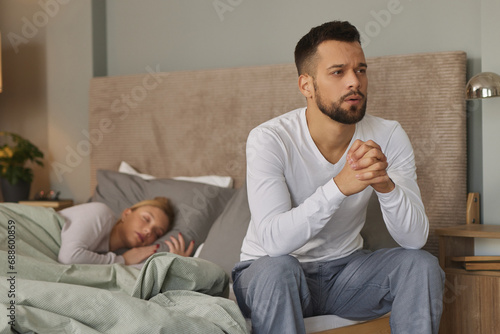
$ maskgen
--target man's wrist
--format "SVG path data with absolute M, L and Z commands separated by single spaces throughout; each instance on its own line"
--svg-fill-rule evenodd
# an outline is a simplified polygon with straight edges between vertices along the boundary
M 395 185 L 393 181 L 390 178 L 386 183 L 373 185 L 374 190 L 380 193 L 388 193 L 394 190 L 395 189 Z

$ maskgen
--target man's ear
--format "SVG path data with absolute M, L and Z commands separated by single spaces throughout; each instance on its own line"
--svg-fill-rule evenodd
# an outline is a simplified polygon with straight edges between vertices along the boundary
M 298 79 L 298 83 L 299 89 L 303 95 L 307 98 L 312 98 L 314 95 L 314 88 L 313 79 L 310 75 L 306 74 L 301 74 Z

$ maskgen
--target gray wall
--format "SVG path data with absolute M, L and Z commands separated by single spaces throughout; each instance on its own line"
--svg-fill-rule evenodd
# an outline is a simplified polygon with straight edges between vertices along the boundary
M 367 36 L 363 44 L 367 56 L 439 51 L 466 50 L 472 59 L 480 60 L 480 9 L 475 1 L 444 1 L 381 0 L 359 1 L 325 0 L 306 1 L 300 0 L 210 0 L 203 1 L 107 0 L 108 46 L 108 67 L 109 75 L 141 73 L 147 65 L 160 64 L 163 70 L 186 70 L 293 62 L 293 50 L 298 39 L 312 27 L 333 19 L 348 20 Z M 225 4 L 227 8 L 216 10 L 216 4 Z M 475 69 L 479 69 L 479 65 L 475 63 Z

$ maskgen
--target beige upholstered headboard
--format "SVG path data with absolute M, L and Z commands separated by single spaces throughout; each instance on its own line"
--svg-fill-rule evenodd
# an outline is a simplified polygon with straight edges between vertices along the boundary
M 128 76 L 93 78 L 90 89 L 90 133 L 101 139 L 94 144 L 91 156 L 91 186 L 94 190 L 96 169 L 116 170 L 123 159 L 141 172 L 161 177 L 208 175 L 212 174 L 233 176 L 236 188 L 243 184 L 245 176 L 245 144 L 248 133 L 255 126 L 273 117 L 305 105 L 305 100 L 297 88 L 297 74 L 293 64 L 166 73 L 156 73 L 153 68 L 148 68 L 148 73 Z M 463 91 L 466 78 L 466 55 L 463 51 L 434 53 L 367 58 L 369 83 L 368 98 L 368 113 L 400 122 L 412 141 L 416 155 L 418 180 L 431 225 L 431 234 L 426 249 L 437 255 L 437 238 L 432 234 L 435 228 L 464 222 L 467 193 L 466 184 L 466 115 Z

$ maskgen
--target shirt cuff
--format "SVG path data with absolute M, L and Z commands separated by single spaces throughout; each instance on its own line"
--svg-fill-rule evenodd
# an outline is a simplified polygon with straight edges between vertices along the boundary
M 323 193 L 328 202 L 332 203 L 333 204 L 340 205 L 347 196 L 344 195 L 340 190 L 335 182 L 332 177 L 322 188 L 323 192 Z
M 375 191 L 375 193 L 376 193 L 380 203 L 382 204 L 399 203 L 401 200 L 402 195 L 401 188 L 396 184 L 395 183 L 395 188 L 391 191 L 387 193 L 383 193 Z
M 121 255 L 119 255 L 115 257 L 115 262 L 113 263 L 125 264 L 125 260 L 123 256 Z

